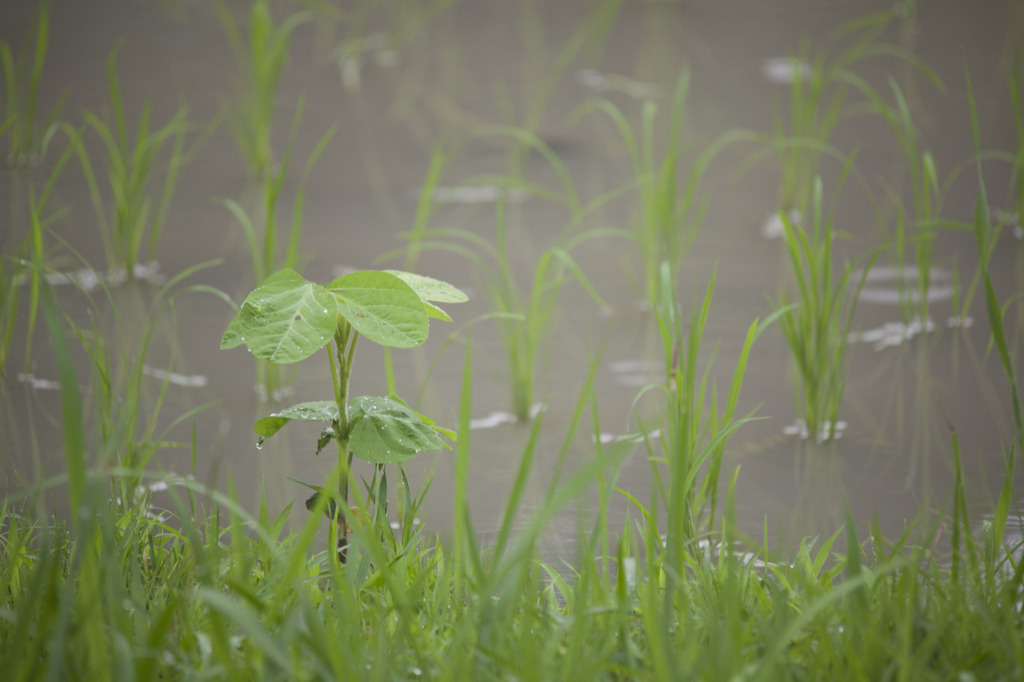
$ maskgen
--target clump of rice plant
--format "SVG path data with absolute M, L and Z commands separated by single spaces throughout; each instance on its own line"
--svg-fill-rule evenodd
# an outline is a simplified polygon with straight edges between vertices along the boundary
M 176 322 L 174 315 L 174 299 L 191 289 L 177 286 L 196 272 L 220 262 L 210 261 L 189 268 L 173 277 L 149 300 L 141 300 L 142 292 L 134 291 L 118 302 L 107 284 L 102 285 L 104 308 L 112 312 L 108 321 L 101 314 L 90 315 L 88 325 L 79 325 L 68 319 L 67 323 L 91 362 L 89 382 L 90 399 L 86 403 L 85 417 L 90 417 L 98 440 L 109 445 L 99 455 L 96 465 L 100 469 L 120 471 L 119 475 L 111 477 L 112 495 L 117 504 L 126 508 L 137 504 L 144 493 L 141 487 L 142 474 L 156 453 L 161 451 L 187 448 L 187 444 L 168 440 L 168 433 L 210 405 L 204 404 L 189 409 L 166 425 L 161 424 L 161 411 L 169 389 L 172 372 L 164 371 L 155 395 L 147 386 L 155 382 L 147 362 L 152 341 L 161 334 L 162 325 Z M 85 291 L 93 309 L 98 311 L 102 307 Z
M 767 155 L 775 155 L 781 174 L 778 202 L 776 208 L 795 222 L 806 212 L 813 193 L 814 182 L 823 155 L 842 160 L 845 154 L 828 143 L 833 131 L 841 119 L 857 109 L 849 104 L 848 95 L 852 92 L 859 92 L 873 102 L 880 99 L 874 90 L 853 68 L 866 59 L 881 56 L 894 57 L 912 66 L 938 87 L 942 87 L 940 79 L 920 59 L 901 47 L 876 41 L 895 15 L 891 10 L 870 14 L 840 26 L 832 35 L 833 41 L 852 37 L 852 44 L 837 57 L 830 59 L 825 48 L 813 53 L 807 45 L 803 45 L 791 59 L 791 72 L 788 111 L 784 116 L 777 116 L 773 133 L 763 139 L 765 150 L 751 154 L 749 161 L 753 162 Z
M 63 105 L 63 97 L 47 112 L 43 121 L 37 121 L 39 89 L 48 49 L 49 29 L 49 5 L 45 1 L 40 7 L 34 31 L 34 43 L 27 43 L 17 59 L 6 42 L 0 41 L 0 65 L 3 71 L 6 117 L 0 120 L 0 135 L 6 133 L 8 141 L 7 164 L 12 167 L 36 166 L 45 154 L 50 141 L 59 128 L 57 117 Z M 30 48 L 32 60 L 30 65 L 28 59 Z
M 522 290 L 513 273 L 507 242 L 512 209 L 503 192 L 495 204 L 495 236 L 493 242 L 469 230 L 425 228 L 428 208 L 425 195 L 421 195 L 416 228 L 408 236 L 407 259 L 414 262 L 423 249 L 438 249 L 450 251 L 469 260 L 484 279 L 494 307 L 493 315 L 505 348 L 512 413 L 520 420 L 530 419 L 541 406 L 536 401 L 538 373 L 545 354 L 545 344 L 561 287 L 572 278 L 578 281 L 599 306 L 607 307 L 602 298 L 571 254 L 574 249 L 589 240 L 618 233 L 604 229 L 579 230 L 586 217 L 605 201 L 607 197 L 601 197 L 585 206 L 580 204 L 575 186 L 565 166 L 550 147 L 534 135 L 523 129 L 502 126 L 482 129 L 479 133 L 509 138 L 514 144 L 511 153 L 514 157 L 522 153 L 522 148 L 533 148 L 549 163 L 562 182 L 561 191 L 554 191 L 523 180 L 518 174 L 517 163 L 513 157 L 509 174 L 478 176 L 473 181 L 496 183 L 500 188 L 513 187 L 523 189 L 531 195 L 549 199 L 565 206 L 571 217 L 553 245 L 545 248 L 537 259 L 528 288 Z M 435 185 L 442 161 L 436 156 L 426 188 Z
M 644 101 L 640 130 L 635 132 L 620 109 L 607 100 L 597 100 L 592 106 L 606 113 L 615 125 L 632 161 L 639 201 L 638 214 L 634 222 L 633 238 L 640 253 L 647 298 L 653 304 L 659 297 L 658 285 L 663 264 L 668 263 L 675 273 L 696 236 L 703 221 L 709 202 L 707 193 L 697 193 L 703 176 L 708 166 L 726 146 L 748 136 L 740 131 L 727 133 L 703 147 L 690 165 L 686 166 L 685 157 L 694 145 L 684 142 L 683 128 L 687 95 L 689 90 L 689 74 L 684 70 L 678 78 L 671 106 L 668 112 L 668 142 L 664 146 L 656 141 L 657 104 L 649 99 Z M 685 181 L 680 180 L 685 170 Z
M 126 112 L 116 71 L 116 49 L 107 60 L 107 77 L 113 121 L 112 125 L 92 112 L 85 111 L 86 128 L 99 136 L 105 156 L 104 176 L 98 176 L 82 138 L 82 132 L 65 126 L 77 153 L 86 180 L 100 228 L 101 237 L 109 269 L 122 269 L 129 280 L 134 278 L 143 253 L 151 260 L 155 258 L 167 214 L 180 172 L 186 161 L 185 137 L 188 130 L 187 109 L 183 107 L 162 127 L 151 128 L 150 102 L 144 104 L 133 136 L 130 132 Z M 101 187 L 105 178 L 106 189 Z
M 979 254 L 979 273 L 983 283 L 987 315 L 992 331 L 992 341 L 996 346 L 1002 365 L 1010 383 L 1012 407 L 1017 434 L 1017 450 L 1024 458 L 1024 414 L 1018 380 L 1003 323 L 1004 308 L 1000 304 L 989 271 L 989 259 L 993 251 L 998 232 L 993 235 L 987 192 L 981 169 L 980 128 L 970 75 L 965 66 L 965 76 L 968 92 L 978 183 L 978 190 L 972 227 Z
M 715 280 L 713 275 L 702 300 L 694 305 L 688 323 L 681 314 L 674 288 L 671 266 L 666 262 L 661 267 L 660 297 L 656 303 L 655 311 L 664 354 L 665 384 L 645 388 L 638 398 L 651 391 L 664 392 L 666 411 L 664 426 L 658 430 L 641 423 L 644 441 L 652 467 L 655 508 L 662 503 L 667 514 L 666 562 L 677 574 L 683 570 L 681 548 L 715 527 L 721 469 L 727 439 L 752 416 L 737 418 L 736 411 L 749 354 L 756 340 L 784 311 L 778 311 L 763 321 L 755 320 L 750 326 L 740 352 L 724 405 L 717 404 L 717 392 L 709 376 L 715 354 L 700 367 L 701 348 L 710 309 Z
M 293 145 L 300 126 L 305 99 L 300 98 L 285 153 L 279 165 L 270 170 L 263 176 L 260 212 L 260 219 L 254 221 L 252 217 L 238 202 L 226 198 L 223 202 L 243 229 L 249 249 L 255 282 L 262 281 L 277 269 L 297 267 L 300 257 L 300 246 L 303 223 L 305 184 L 320 157 L 337 131 L 337 126 L 332 126 L 321 138 L 308 159 L 299 177 L 290 225 L 282 231 L 287 238 L 287 246 L 282 258 L 279 246 L 277 206 L 290 167 Z M 262 236 L 258 233 L 262 227 Z
M 45 216 L 45 207 L 60 175 L 72 152 L 69 145 L 55 165 L 41 192 L 37 195 L 32 183 L 28 186 L 29 230 L 21 241 L 0 258 L 0 376 L 5 375 L 14 333 L 18 325 L 18 311 L 21 304 L 20 298 L 23 290 L 27 288 L 28 298 L 27 308 L 28 314 L 24 329 L 25 333 L 25 348 L 24 367 L 29 368 L 34 344 L 34 334 L 39 312 L 39 300 L 42 274 L 40 270 L 44 261 L 44 242 L 43 235 L 50 223 L 61 215 Z
M 784 311 L 778 321 L 793 356 L 797 412 L 802 416 L 808 433 L 822 441 L 834 438 L 846 379 L 845 359 L 851 324 L 859 293 L 878 254 L 874 254 L 861 270 L 859 281 L 852 283 L 854 264 L 847 264 L 838 270 L 833 267 L 833 244 L 838 235 L 833 228 L 834 215 L 830 212 L 824 213 L 821 181 L 819 177 L 814 183 L 809 230 L 801 223 L 796 224 L 784 213 L 780 214 L 784 227 L 787 252 L 796 289 L 794 297 L 784 291 L 777 298 L 777 309 Z
M 280 25 L 275 25 L 268 0 L 253 0 L 249 16 L 247 41 L 243 36 L 243 30 L 223 5 L 218 5 L 218 15 L 245 81 L 245 90 L 231 126 L 233 136 L 248 165 L 251 176 L 262 180 L 272 173 L 275 161 L 272 144 L 272 135 L 279 81 L 287 61 L 292 34 L 297 27 L 311 20 L 312 16 L 308 10 L 292 13 Z
M 916 319 L 923 324 L 929 319 L 929 295 L 932 273 L 932 259 L 935 237 L 935 226 L 941 212 L 942 190 L 933 154 L 920 149 L 917 131 L 907 102 L 896 82 L 890 79 L 890 85 L 896 106 L 890 106 L 880 100 L 875 100 L 875 108 L 885 119 L 896 136 L 909 167 L 911 200 L 908 205 L 890 186 L 886 189 L 896 209 L 894 233 L 891 240 L 893 264 L 902 276 L 908 268 L 907 244 L 913 246 L 914 266 L 910 271 L 916 273 L 916 287 L 910 292 L 903 292 L 901 303 L 907 320 Z M 902 286 L 909 278 L 901 276 L 896 279 Z

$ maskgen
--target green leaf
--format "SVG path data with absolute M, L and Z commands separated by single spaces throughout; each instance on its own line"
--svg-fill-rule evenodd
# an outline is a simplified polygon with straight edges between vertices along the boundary
M 384 270 L 400 279 L 410 286 L 424 302 L 430 301 L 446 303 L 453 303 L 464 302 L 468 300 L 468 296 L 457 288 L 445 282 L 430 277 L 398 270 Z
M 333 421 L 338 419 L 339 415 L 336 403 L 332 401 L 312 401 L 294 405 L 281 411 L 260 419 L 254 425 L 255 432 L 263 438 L 268 438 L 274 435 L 286 424 L 291 420 L 312 421 Z
M 428 317 L 448 322 L 452 321 L 449 315 L 442 309 L 428 302 L 424 301 L 423 303 Z
M 240 312 L 231 320 L 222 337 L 219 347 L 223 350 L 234 348 L 242 344 L 243 341 L 241 329 L 242 329 L 241 317 Z
M 405 461 L 423 451 L 442 449 L 445 445 L 438 435 L 414 412 L 400 403 L 385 397 L 370 397 L 364 396 L 354 399 L 349 407 L 351 429 L 349 435 L 349 448 L 354 455 L 368 462 L 381 464 Z
M 333 520 L 336 516 L 338 512 L 339 506 L 335 499 L 322 490 L 319 490 L 306 500 L 305 505 L 308 511 L 313 511 L 322 497 L 327 496 L 329 498 L 323 511 L 325 515 L 329 520 Z
M 264 280 L 244 301 L 239 312 L 229 325 L 221 342 L 222 350 L 244 343 L 255 357 L 277 363 L 293 363 L 308 357 L 327 344 L 332 338 L 337 325 L 337 305 L 333 296 L 323 286 L 308 282 L 292 269 L 283 269 Z
M 327 286 L 336 297 L 338 311 L 352 326 L 357 332 L 374 342 L 387 347 L 409 348 L 422 344 L 427 338 L 429 327 L 427 315 L 422 301 L 413 289 L 398 277 L 383 271 L 362 271 L 338 277 Z

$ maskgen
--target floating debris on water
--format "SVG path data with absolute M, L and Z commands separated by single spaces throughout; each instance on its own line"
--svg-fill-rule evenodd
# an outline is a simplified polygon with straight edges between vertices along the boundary
M 783 433 L 788 436 L 797 436 L 802 440 L 807 440 L 811 435 L 806 423 L 802 418 L 797 418 L 793 423 L 783 428 Z M 828 435 L 831 428 L 831 421 L 825 420 L 815 437 L 816 443 L 822 443 L 828 440 Z M 847 422 L 840 420 L 836 422 L 832 439 L 840 439 L 847 426 Z
M 88 293 L 103 285 L 112 286 L 122 285 L 128 280 L 125 268 L 116 268 L 105 271 L 99 271 L 89 268 L 82 268 L 71 272 L 52 272 L 46 273 L 45 278 L 48 284 L 55 286 L 74 284 Z M 159 264 L 156 260 L 138 264 L 133 267 L 133 273 L 134 279 L 157 285 L 165 284 L 166 278 L 160 271 Z M 19 279 L 19 286 L 28 282 L 28 276 L 23 274 Z
M 335 62 L 344 90 L 355 91 L 360 89 L 362 69 L 365 57 L 370 56 L 377 67 L 386 68 L 392 68 L 399 63 L 399 53 L 391 45 L 392 40 L 388 34 L 379 32 L 360 37 L 357 41 L 350 41 L 341 45 L 332 52 L 331 57 Z
M 515 203 L 520 203 L 526 200 L 529 194 L 526 189 L 517 187 L 506 188 L 491 184 L 481 185 L 447 186 L 439 186 L 433 189 L 432 202 L 440 204 L 479 204 L 494 203 L 503 198 L 507 201 Z M 417 190 L 411 194 L 418 197 L 421 190 Z
M 142 372 L 146 375 L 162 381 L 166 379 L 171 384 L 186 387 L 200 387 L 208 385 L 208 379 L 203 375 L 188 375 L 172 372 L 143 365 Z
M 865 278 L 865 285 L 862 289 L 858 300 L 871 303 L 898 305 L 902 303 L 917 303 L 920 298 L 918 283 L 919 272 L 916 266 L 895 267 L 891 266 L 876 266 L 870 270 Z M 952 299 L 954 291 L 951 271 L 941 268 L 934 267 L 929 269 L 929 284 L 926 296 L 928 303 Z M 863 270 L 857 269 L 851 273 L 851 281 L 858 281 Z M 875 283 L 892 282 L 894 286 L 885 287 L 873 286 Z
M 923 323 L 919 318 L 915 318 L 908 323 L 900 322 L 888 322 L 876 328 L 858 332 L 851 332 L 847 339 L 851 343 L 873 343 L 876 351 L 900 345 L 910 340 L 919 334 L 932 332 L 935 328 L 934 322 L 928 317 Z
M 59 381 L 41 378 L 37 377 L 33 374 L 27 373 L 18 373 L 17 378 L 18 382 L 29 384 L 32 389 L 37 390 L 60 390 L 61 386 Z
M 580 84 L 592 91 L 599 94 L 610 92 L 621 92 L 632 98 L 641 100 L 646 99 L 658 99 L 661 95 L 661 88 L 657 84 L 639 81 L 625 76 L 610 74 L 603 74 L 593 69 L 584 69 L 577 72 L 577 79 Z
M 495 411 L 484 417 L 470 419 L 469 428 L 473 430 L 492 428 L 496 427 L 502 424 L 515 423 L 518 421 L 517 417 L 511 413 L 500 411 Z
M 780 212 L 775 212 L 768 217 L 761 227 L 761 234 L 764 239 L 769 240 L 782 239 L 785 235 L 785 227 Z M 800 212 L 794 209 L 789 212 L 787 216 L 791 224 L 796 225 L 800 223 L 802 216 Z
M 804 60 L 791 57 L 776 57 L 767 59 L 762 62 L 762 72 L 768 81 L 779 84 L 790 84 L 798 79 L 806 81 L 810 79 L 812 71 L 811 66 Z
M 469 428 L 475 430 L 493 428 L 505 424 L 518 423 L 519 419 L 514 414 L 502 411 L 495 411 L 484 417 L 470 419 Z M 534 403 L 529 410 L 529 418 L 534 419 L 542 412 L 546 411 L 547 407 L 544 403 Z
M 601 433 L 598 439 L 592 438 L 593 442 L 599 440 L 600 443 L 605 445 L 614 443 L 625 442 L 640 443 L 647 439 L 653 439 L 661 437 L 661 430 L 657 429 L 645 434 L 641 433 L 614 434 L 606 433 Z

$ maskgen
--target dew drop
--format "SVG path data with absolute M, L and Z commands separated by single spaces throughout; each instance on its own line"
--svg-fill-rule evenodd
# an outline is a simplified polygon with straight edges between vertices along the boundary
M 256 448 L 258 449 L 262 449 L 264 444 L 265 439 L 263 436 L 259 436 L 257 441 L 256 444 Z

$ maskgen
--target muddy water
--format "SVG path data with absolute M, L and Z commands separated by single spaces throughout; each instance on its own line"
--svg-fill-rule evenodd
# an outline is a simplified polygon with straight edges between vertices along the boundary
M 458 189 L 469 176 L 505 170 L 502 145 L 469 133 L 480 124 L 529 122 L 566 165 L 584 202 L 632 178 L 631 164 L 613 127 L 596 113 L 577 119 L 572 113 L 596 94 L 608 97 L 637 125 L 644 97 L 667 109 L 681 68 L 692 74 L 684 135 L 705 141 L 736 127 L 768 133 L 788 97 L 777 62 L 804 42 L 839 51 L 828 35 L 844 21 L 886 8 L 890 3 L 732 0 L 715 2 L 624 2 L 604 37 L 589 39 L 560 74 L 557 57 L 601 3 L 463 0 L 440 12 L 409 12 L 435 3 L 349 3 L 342 21 L 320 16 L 297 30 L 276 107 L 275 143 L 280 154 L 298 98 L 305 97 L 305 112 L 278 214 L 288 221 L 301 167 L 322 135 L 334 124 L 339 131 L 305 185 L 304 275 L 323 282 L 351 268 L 376 267 L 414 222 L 417 195 L 437 143 L 455 151 L 440 180 L 430 226 L 463 228 L 490 239 L 494 233 L 494 191 Z M 838 527 L 847 507 L 862 524 L 876 516 L 891 535 L 924 510 L 942 509 L 949 500 L 954 473 L 948 416 L 957 432 L 977 516 L 990 509 L 1013 433 L 1007 380 L 988 344 L 989 332 L 980 295 L 973 298 L 970 326 L 951 326 L 955 302 L 975 271 L 976 252 L 971 235 L 944 230 L 936 243 L 930 325 L 903 326 L 892 279 L 879 269 L 858 309 L 840 439 L 821 446 L 794 433 L 795 411 L 788 350 L 777 328 L 767 332 L 752 353 L 739 408 L 765 418 L 747 425 L 730 441 L 725 471 L 740 469 L 734 507 L 741 528 L 780 546 Z M 40 95 L 43 109 L 67 92 L 63 118 L 78 123 L 81 111 L 109 108 L 104 67 L 115 45 L 124 100 L 133 121 L 149 97 L 155 122 L 164 122 L 184 103 L 195 126 L 191 141 L 209 131 L 181 178 L 157 254 L 156 282 L 209 259 L 220 259 L 185 281 L 218 288 L 238 302 L 255 283 L 242 230 L 221 203 L 231 198 L 256 211 L 258 193 L 223 121 L 208 129 L 242 92 L 242 80 L 216 15 L 204 2 L 52 1 L 51 46 Z M 224 489 L 231 485 L 253 510 L 264 488 L 272 510 L 306 496 L 288 477 L 317 482 L 331 464 L 312 455 L 317 429 L 288 429 L 257 451 L 250 424 L 278 404 L 324 398 L 331 391 L 316 360 L 297 367 L 289 394 L 268 406 L 255 389 L 255 364 L 243 350 L 218 351 L 218 341 L 232 311 L 209 293 L 184 293 L 149 327 L 158 284 L 143 281 L 85 294 L 69 286 L 57 287 L 59 304 L 79 326 L 93 323 L 134 362 L 144 330 L 154 330 L 146 353 L 141 414 L 154 411 L 164 371 L 175 372 L 156 421 L 158 433 L 197 404 L 214 404 L 168 432 L 166 439 L 187 443 L 196 428 L 196 476 Z M 591 360 L 601 352 L 595 385 L 603 433 L 612 438 L 638 428 L 632 402 L 642 386 L 660 377 L 657 324 L 640 302 L 639 261 L 626 241 L 590 241 L 574 253 L 611 308 L 603 311 L 575 284 L 565 285 L 550 330 L 538 397 L 546 406 L 525 508 L 535 508 L 548 486 Z M 893 76 L 907 92 L 924 143 L 944 176 L 971 154 L 971 141 L 962 65 L 966 59 L 981 112 L 983 147 L 1011 151 L 1016 139 L 1004 75 L 1023 26 L 1011 2 L 972 3 L 926 2 L 882 36 L 918 55 L 946 81 L 943 93 L 891 58 L 871 58 L 856 70 L 879 89 Z M 703 357 L 718 347 L 711 375 L 725 392 L 747 325 L 770 312 L 769 297 L 789 280 L 783 246 L 762 233 L 777 200 L 778 170 L 768 161 L 741 172 L 749 147 L 732 149 L 710 166 L 702 186 L 709 212 L 679 277 L 679 300 L 693 302 L 718 273 Z M 2 389 L 3 469 L 9 489 L 62 470 L 61 434 L 55 364 L 40 328 L 28 366 L 22 362 L 28 321 L 23 304 Z M 471 431 L 470 507 L 482 535 L 494 531 L 530 432 L 527 424 L 500 423 Z M 47 262 L 61 271 L 107 267 L 82 173 L 69 163 L 47 209 L 59 215 L 48 239 Z M 883 122 L 852 106 L 830 140 L 840 150 L 858 149 L 857 165 L 877 193 L 882 176 L 906 196 L 906 164 Z M 510 212 L 509 260 L 523 287 L 541 253 L 569 223 L 566 209 L 536 198 L 516 196 Z M 483 427 L 509 409 L 503 349 L 493 323 L 473 326 L 473 414 Z M 41 184 L 64 148 L 59 137 L 38 168 L 1 175 L 5 254 L 27 233 L 27 187 Z M 427 251 L 417 268 L 473 292 L 471 302 L 451 309 L 457 324 L 491 311 L 484 280 L 468 261 L 445 251 Z M 434 475 L 424 514 L 426 526 L 444 535 L 451 526 L 454 457 L 425 454 L 408 467 L 414 482 Z M 455 425 L 465 336 L 442 352 L 420 403 L 424 412 Z M 863 192 L 851 183 L 837 202 L 837 226 L 853 237 L 839 246 L 852 258 L 882 244 L 883 236 Z M 452 327 L 435 326 L 425 348 L 395 354 L 400 394 L 415 396 Z M 1003 298 L 1024 289 L 1024 246 L 1010 227 L 989 266 Z M 554 521 L 545 540 L 550 552 L 572 555 L 576 527 L 593 511 L 594 495 L 586 495 Z M 645 501 L 650 493 L 650 466 L 641 447 L 621 459 L 617 485 Z M 0 38 L 20 47 L 36 14 L 33 2 L 0 5 Z M 382 356 L 367 344 L 360 349 L 354 394 L 385 391 Z M 951 186 L 942 209 L 946 219 L 969 218 L 975 195 L 969 172 Z M 628 228 L 636 209 L 631 194 L 598 210 L 586 226 Z M 193 469 L 188 448 L 158 451 L 152 466 L 185 474 Z M 560 182 L 540 155 L 532 154 L 523 165 L 526 179 L 552 189 Z M 993 163 L 985 169 L 994 208 L 1005 208 L 1008 168 Z M 589 460 L 594 450 L 589 424 L 570 444 L 568 472 Z M 1010 307 L 1006 322 L 1019 364 L 1023 321 L 1019 304 Z M 79 378 L 87 392 L 95 388 L 87 356 L 79 352 Z M 612 524 L 621 524 L 629 505 L 617 494 L 611 501 Z M 833 188 L 840 167 L 827 159 L 821 166 L 827 187 Z M 299 6 L 278 2 L 278 16 Z M 243 18 L 246 3 L 228 3 Z M 654 403 L 639 408 L 651 420 Z

